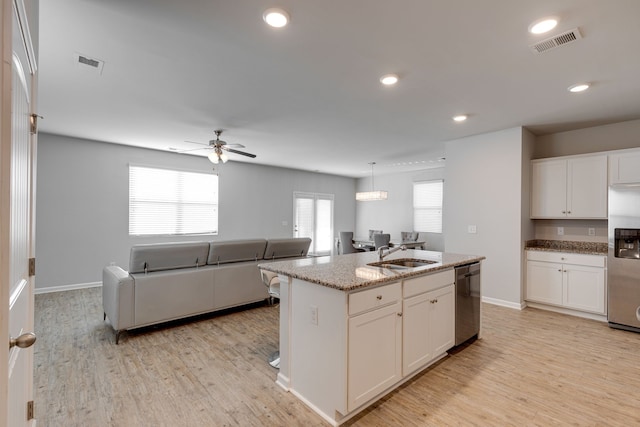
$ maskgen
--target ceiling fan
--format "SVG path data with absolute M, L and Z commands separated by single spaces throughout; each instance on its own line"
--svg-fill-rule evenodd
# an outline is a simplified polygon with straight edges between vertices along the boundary
M 207 156 L 212 163 L 217 164 L 221 161 L 225 164 L 229 159 L 225 151 L 228 152 L 238 154 L 252 158 L 256 158 L 256 155 L 231 148 L 230 147 L 244 148 L 244 145 L 240 144 L 229 144 L 225 141 L 219 139 L 223 131 L 221 128 L 214 131 L 216 136 L 216 140 L 211 140 L 206 144 L 190 141 L 185 141 L 185 142 L 208 146 L 191 150 L 184 150 L 180 152 L 192 151 L 204 149 L 214 150 Z

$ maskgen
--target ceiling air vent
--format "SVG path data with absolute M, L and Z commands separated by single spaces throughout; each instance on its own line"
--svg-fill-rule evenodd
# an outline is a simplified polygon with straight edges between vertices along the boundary
M 545 52 L 563 45 L 574 42 L 582 38 L 578 28 L 573 29 L 546 39 L 539 42 L 533 45 L 530 45 L 530 48 L 537 54 Z
M 75 53 L 74 58 L 76 66 L 85 70 L 94 72 L 101 75 L 104 65 L 104 61 L 97 59 L 88 57 L 88 56 L 77 53 Z

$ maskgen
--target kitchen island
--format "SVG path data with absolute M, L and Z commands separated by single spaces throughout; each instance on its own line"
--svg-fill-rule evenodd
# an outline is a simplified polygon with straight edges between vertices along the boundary
M 294 394 L 331 424 L 336 427 L 446 355 L 448 350 L 455 345 L 455 302 L 454 267 L 481 261 L 485 257 L 416 250 L 406 250 L 387 255 L 381 264 L 377 252 L 370 252 L 284 261 L 260 264 L 261 269 L 277 273 L 280 278 L 280 368 L 276 382 L 286 390 Z

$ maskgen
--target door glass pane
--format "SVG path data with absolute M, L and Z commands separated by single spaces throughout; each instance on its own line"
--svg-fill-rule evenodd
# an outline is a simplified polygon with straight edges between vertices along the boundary
M 296 198 L 295 221 L 295 233 L 294 237 L 310 237 L 313 241 L 314 221 L 314 200 L 311 198 Z
M 316 219 L 316 234 L 315 253 L 330 253 L 332 246 L 332 200 L 321 199 L 317 200 Z

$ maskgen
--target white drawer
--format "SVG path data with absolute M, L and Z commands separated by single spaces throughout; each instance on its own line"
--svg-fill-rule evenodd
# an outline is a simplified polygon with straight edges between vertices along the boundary
M 437 289 L 450 284 L 453 284 L 455 280 L 455 274 L 453 269 L 448 270 L 408 279 L 404 280 L 403 289 L 404 298 L 406 298 Z
M 375 288 L 349 294 L 348 311 L 350 315 L 355 315 L 368 310 L 394 303 L 401 300 L 401 282 L 394 283 Z
M 602 255 L 596 255 L 582 254 L 558 252 L 538 251 L 527 250 L 527 260 L 549 262 L 580 265 L 605 268 L 606 256 Z

